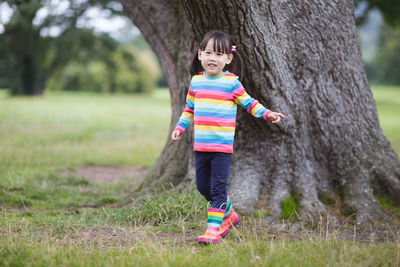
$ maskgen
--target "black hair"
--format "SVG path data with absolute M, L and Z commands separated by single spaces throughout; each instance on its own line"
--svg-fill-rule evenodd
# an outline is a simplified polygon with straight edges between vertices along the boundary
M 233 54 L 233 59 L 231 63 L 226 65 L 225 68 L 231 72 L 241 77 L 243 72 L 242 65 L 242 60 L 240 54 L 236 51 L 232 51 L 232 46 L 234 45 L 230 36 L 223 32 L 215 30 L 208 32 L 200 43 L 199 49 L 204 51 L 209 41 L 213 38 L 214 44 L 213 51 L 228 54 Z M 198 57 L 198 52 L 197 49 L 193 55 L 192 62 L 190 68 L 190 75 L 193 76 L 204 70 Z

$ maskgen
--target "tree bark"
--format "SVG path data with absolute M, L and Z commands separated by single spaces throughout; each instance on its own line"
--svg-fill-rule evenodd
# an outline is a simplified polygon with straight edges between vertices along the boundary
M 192 32 L 184 10 L 179 0 L 169 1 L 163 1 L 159 0 L 153 1 L 140 0 L 136 1 L 121 0 L 126 14 L 141 31 L 143 35 L 156 54 L 159 59 L 167 80 L 170 90 L 172 114 L 171 118 L 170 131 L 171 132 L 179 118 L 184 107 L 190 79 L 189 70 L 190 59 L 194 40 Z M 190 181 L 190 177 L 193 177 L 193 171 L 191 167 L 192 156 L 192 138 L 191 131 L 183 136 L 180 142 L 171 142 L 170 133 L 166 133 L 167 137 L 166 144 L 159 158 L 152 168 L 147 178 L 141 186 L 141 190 L 153 189 L 162 186 L 176 186 L 182 183 L 183 180 Z
M 250 95 L 272 110 L 281 112 L 287 116 L 278 126 L 252 117 L 240 107 L 238 111 L 233 161 L 231 167 L 229 191 L 236 210 L 250 212 L 262 197 L 267 199 L 266 207 L 272 215 L 269 219 L 280 218 L 282 199 L 293 195 L 299 204 L 299 216 L 305 220 L 320 215 L 331 216 L 320 199 L 323 192 L 336 192 L 343 200 L 343 212 L 349 215 L 354 214 L 358 225 L 375 220 L 387 218 L 376 200 L 376 194 L 383 194 L 400 205 L 400 161 L 381 131 L 375 103 L 364 70 L 354 18 L 354 2 L 349 0 L 244 1 L 234 0 L 206 1 L 173 1 L 157 0 L 149 2 L 121 0 L 128 15 L 142 32 L 158 56 L 168 79 L 171 92 L 172 110 L 172 130 L 183 108 L 189 80 L 187 73 L 190 52 L 193 48 L 191 41 L 192 35 L 197 44 L 208 30 L 219 29 L 231 34 L 244 61 L 244 76 L 242 82 Z M 177 143 L 168 142 L 143 187 L 168 183 L 179 185 L 190 172 L 191 133 L 185 133 L 184 139 Z

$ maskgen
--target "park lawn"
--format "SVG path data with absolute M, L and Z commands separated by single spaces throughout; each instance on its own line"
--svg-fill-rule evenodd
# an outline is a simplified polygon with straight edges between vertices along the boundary
M 257 218 L 243 218 L 243 224 L 239 231 L 235 230 L 218 246 L 198 246 L 195 241 L 196 236 L 205 228 L 204 201 L 192 186 L 188 192 L 176 193 L 172 191 L 162 194 L 153 194 L 148 201 L 141 203 L 133 201 L 121 207 L 117 204 L 129 198 L 134 187 L 128 179 L 116 184 L 97 184 L 83 177 L 66 176 L 59 173 L 63 170 L 90 165 L 151 167 L 169 136 L 170 112 L 169 94 L 167 90 L 158 90 L 151 95 L 101 95 L 86 93 L 51 92 L 40 98 L 10 98 L 0 90 L 0 265 L 11 266 L 119 266 L 138 265 L 205 266 L 214 265 L 296 266 L 300 265 L 313 266 L 400 266 L 400 241 L 368 244 L 342 240 L 326 229 L 315 236 L 303 235 L 295 239 L 278 238 L 270 236 L 267 229 L 258 229 L 250 225 L 257 225 Z M 373 90 L 383 131 L 399 155 L 400 148 L 400 87 L 375 86 Z M 86 203 L 97 202 L 104 204 L 99 208 L 88 208 Z
M 94 184 L 82 177 L 62 177 L 59 171 L 90 165 L 151 167 L 165 142 L 169 131 L 170 112 L 169 94 L 167 90 L 160 90 L 151 96 L 143 95 L 136 96 L 126 95 L 100 95 L 85 93 L 50 93 L 40 98 L 10 98 L 4 95 L 0 98 L 0 188 L 0 203 L 13 206 L 39 208 L 76 207 L 88 202 L 118 201 L 121 196 L 121 192 L 128 189 L 126 184 L 118 184 L 100 185 Z
M 400 86 L 372 86 L 373 92 L 374 97 L 376 102 L 379 116 L 380 124 L 384 134 L 391 143 L 392 147 L 397 154 L 400 155 Z

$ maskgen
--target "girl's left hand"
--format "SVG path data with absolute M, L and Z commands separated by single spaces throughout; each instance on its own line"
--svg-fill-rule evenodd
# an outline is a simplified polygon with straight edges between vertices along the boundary
M 272 122 L 273 123 L 279 123 L 281 119 L 281 118 L 285 118 L 286 117 L 282 114 L 277 112 L 269 112 L 267 116 L 268 120 Z

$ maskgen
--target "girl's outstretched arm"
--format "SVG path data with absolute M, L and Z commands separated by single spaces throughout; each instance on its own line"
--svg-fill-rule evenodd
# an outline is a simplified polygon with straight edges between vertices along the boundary
M 246 109 L 248 113 L 258 118 L 263 118 L 273 123 L 279 123 L 281 119 L 286 117 L 283 114 L 269 110 L 266 108 L 256 100 L 248 95 L 246 91 L 239 80 L 236 80 L 236 83 L 234 87 L 233 94 L 236 103 L 240 104 L 244 108 Z

